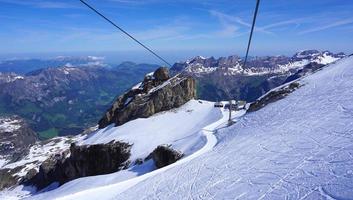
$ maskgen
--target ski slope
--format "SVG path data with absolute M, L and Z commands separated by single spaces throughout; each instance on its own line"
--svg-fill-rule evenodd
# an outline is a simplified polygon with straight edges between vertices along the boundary
M 214 134 L 217 129 L 225 127 L 228 120 L 228 111 L 214 107 L 212 102 L 191 100 L 183 106 L 174 110 L 164 112 L 154 115 L 150 118 L 133 120 L 121 126 L 115 127 L 111 126 L 97 131 L 81 142 L 83 144 L 87 144 L 106 143 L 112 140 L 122 140 L 133 144 L 131 161 L 137 158 L 144 158 L 160 144 L 172 144 L 172 148 L 180 150 L 185 154 L 184 158 L 177 162 L 161 169 L 155 169 L 154 164 L 152 160 L 148 161 L 141 165 L 133 166 L 127 170 L 123 170 L 115 173 L 105 175 L 88 177 L 77 179 L 67 183 L 55 190 L 30 197 L 30 199 L 84 199 L 89 198 L 100 199 L 103 193 L 109 194 L 114 190 L 114 194 L 118 194 L 149 178 L 160 174 L 169 169 L 187 162 L 211 150 L 217 144 L 217 139 Z M 233 112 L 233 119 L 235 120 L 245 114 L 245 109 L 241 111 Z
M 186 137 L 189 142 L 191 140 L 196 142 L 189 145 L 194 146 L 203 135 L 199 132 L 202 128 L 222 118 L 222 113 L 220 109 L 214 109 L 213 102 L 192 100 L 179 108 L 168 111 L 158 113 L 148 118 L 142 118 L 134 120 L 117 127 L 111 126 L 99 130 L 91 135 L 86 139 L 82 141 L 82 144 L 89 144 L 108 143 L 113 140 L 117 140 L 127 142 L 133 144 L 131 151 L 131 156 L 130 160 L 133 161 L 139 158 L 145 159 L 158 145 L 165 144 L 172 144 Z M 200 144 L 202 148 L 204 141 Z
M 353 195 L 353 73 L 353 57 L 349 57 L 329 66 L 318 72 L 305 78 L 300 81 L 303 86 L 285 98 L 269 105 L 258 111 L 247 115 L 233 126 L 218 132 L 219 143 L 213 150 L 183 165 L 173 168 L 158 176 L 153 177 L 118 195 L 106 195 L 107 199 L 351 199 Z

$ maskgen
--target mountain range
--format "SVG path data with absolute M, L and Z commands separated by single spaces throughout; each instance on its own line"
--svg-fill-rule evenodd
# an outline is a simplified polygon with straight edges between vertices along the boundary
M 344 53 L 332 53 L 328 51 L 309 50 L 305 50 L 297 53 L 292 56 L 275 56 L 253 57 L 248 60 L 245 67 L 243 66 L 244 62 L 243 58 L 235 55 L 226 57 L 221 57 L 217 59 L 213 57 L 205 58 L 201 56 L 196 57 L 183 62 L 178 62 L 170 69 L 176 73 L 181 72 L 192 76 L 197 80 L 198 90 L 198 98 L 216 101 L 226 99 L 236 99 L 240 100 L 253 101 L 271 89 L 285 83 L 287 78 L 309 66 L 314 63 L 323 66 L 338 60 L 346 56 Z
M 109 67 L 110 65 L 106 63 L 104 57 L 90 56 L 56 56 L 58 57 L 44 59 L 30 58 L 19 58 L 7 59 L 0 61 L 0 72 L 12 72 L 18 74 L 23 74 L 40 69 L 51 67 L 73 66 L 77 67 L 94 66 Z

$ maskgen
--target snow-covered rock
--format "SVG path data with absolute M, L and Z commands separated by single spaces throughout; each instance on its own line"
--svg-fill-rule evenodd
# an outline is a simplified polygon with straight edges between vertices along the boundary
M 159 112 L 168 110 L 179 107 L 195 97 L 196 95 L 196 87 L 195 80 L 189 76 L 177 75 L 170 78 L 168 68 L 164 67 L 159 67 L 151 76 L 150 74 L 146 75 L 142 83 L 121 95 L 117 99 L 110 108 L 104 115 L 99 122 L 99 128 L 104 128 L 111 124 L 121 125 L 131 120 L 139 118 L 145 118 Z
M 32 130 L 31 130 L 25 120 L 18 116 L 6 116 L 0 117 L 0 168 L 1 168 L 8 163 L 21 159 L 24 154 L 28 151 L 30 145 L 34 144 L 38 139 L 36 133 Z

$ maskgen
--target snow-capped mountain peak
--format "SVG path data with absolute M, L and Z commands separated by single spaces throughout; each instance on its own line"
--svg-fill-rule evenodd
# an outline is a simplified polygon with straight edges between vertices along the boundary
M 280 74 L 291 73 L 293 69 L 300 69 L 306 65 L 310 63 L 315 62 L 319 64 L 328 64 L 338 60 L 346 56 L 344 53 L 335 54 L 328 51 L 308 50 L 304 50 L 295 54 L 291 57 L 283 56 L 269 56 L 249 58 L 246 68 L 243 67 L 243 59 L 236 55 L 225 57 L 221 57 L 217 59 L 212 57 L 206 58 L 199 56 L 195 57 L 184 62 L 180 62 L 175 64 L 172 68 L 172 70 L 179 71 L 183 70 L 190 74 L 193 74 L 197 76 L 200 76 L 212 73 L 219 69 L 225 75 L 239 75 L 252 76 L 268 74 Z

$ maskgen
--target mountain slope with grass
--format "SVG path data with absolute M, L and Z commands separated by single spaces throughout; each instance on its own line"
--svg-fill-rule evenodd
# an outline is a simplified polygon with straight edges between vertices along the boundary
M 102 114 L 109 106 L 114 101 L 115 97 L 131 87 L 145 74 L 155 70 L 159 66 L 146 64 L 137 64 L 129 62 L 125 62 L 115 67 L 109 68 L 98 66 L 68 66 L 40 69 L 28 73 L 24 75 L 20 75 L 13 73 L 0 73 L 0 113 L 11 115 L 16 114 L 26 119 L 30 125 L 32 129 L 36 131 L 42 139 L 48 139 L 56 136 L 73 135 L 81 133 L 84 129 L 95 125 Z

